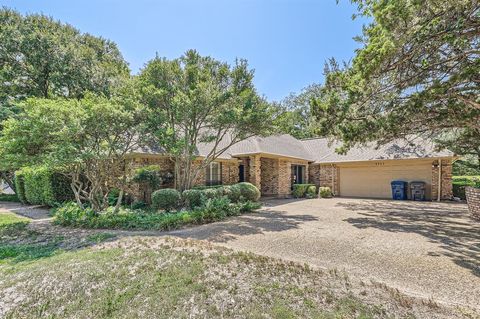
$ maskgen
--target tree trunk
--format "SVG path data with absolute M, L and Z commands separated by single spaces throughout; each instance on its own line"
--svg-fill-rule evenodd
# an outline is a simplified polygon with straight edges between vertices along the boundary
M 119 195 L 117 199 L 116 205 L 114 209 L 114 213 L 117 214 L 120 208 L 120 204 L 121 205 L 124 193 L 124 191 L 122 188 L 119 193 Z

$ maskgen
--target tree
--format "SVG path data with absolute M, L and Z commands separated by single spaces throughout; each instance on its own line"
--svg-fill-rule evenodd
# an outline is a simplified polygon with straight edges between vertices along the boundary
M 464 128 L 466 129 L 461 129 L 455 130 L 443 136 L 436 140 L 439 148 L 445 148 L 450 150 L 459 155 L 468 156 L 473 157 L 478 162 L 476 169 L 480 171 L 480 129 Z
M 0 165 L 5 169 L 34 165 L 45 165 L 66 175 L 71 179 L 71 186 L 78 204 L 89 203 L 96 212 L 108 207 L 108 192 L 114 187 L 121 190 L 118 206 L 124 191 L 128 189 L 128 169 L 125 162 L 125 156 L 139 146 L 140 128 L 144 112 L 135 100 L 126 98 L 112 99 L 87 95 L 83 100 L 67 99 L 48 99 L 30 98 L 20 105 L 22 111 L 19 115 L 4 122 L 4 128 L 0 136 Z
M 2 8 L 0 12 L 0 103 L 2 107 L 11 107 L 14 102 L 30 97 L 37 97 L 48 98 L 53 97 L 82 98 L 86 92 L 102 93 L 108 97 L 121 80 L 129 75 L 128 67 L 115 43 L 105 39 L 81 33 L 72 26 L 58 22 L 47 16 L 35 14 L 24 16 L 13 10 Z
M 321 93 L 322 87 L 316 83 L 305 88 L 298 94 L 291 94 L 286 98 L 276 105 L 279 114 L 276 116 L 274 124 L 278 132 L 289 134 L 299 139 L 308 138 L 317 136 L 313 131 L 311 111 L 311 106 L 310 106 L 312 99 L 318 98 Z
M 203 57 L 193 50 L 189 50 L 179 59 L 169 60 L 157 57 L 149 62 L 141 72 L 138 78 L 141 100 L 147 107 L 148 135 L 152 137 L 152 143 L 159 146 L 172 156 L 175 162 L 175 177 L 176 187 L 180 190 L 189 189 L 198 174 L 208 165 L 232 145 L 254 135 L 266 134 L 271 127 L 272 109 L 256 92 L 253 85 L 253 71 L 249 70 L 246 60 L 237 60 L 233 67 L 209 57 Z M 197 146 L 201 143 L 209 143 L 211 152 L 197 165 L 193 165 L 197 157 Z
M 0 130 L 2 130 L 2 122 L 21 111 L 15 104 L 30 97 L 48 98 L 63 97 L 80 99 L 88 92 L 111 96 L 113 92 L 129 75 L 128 67 L 115 43 L 105 39 L 81 33 L 70 25 L 60 23 L 47 16 L 36 14 L 24 16 L 12 10 L 4 8 L 0 10 Z M 10 184 L 13 176 L 13 170 L 0 171 L 0 175 Z
M 363 36 L 357 38 L 364 46 L 357 51 L 352 63 L 341 67 L 333 60 L 327 65 L 325 88 L 322 98 L 313 102 L 314 114 L 320 126 L 318 130 L 343 140 L 346 149 L 354 144 L 374 140 L 382 142 L 414 133 L 435 136 L 453 129 L 480 129 L 480 5 L 478 1 L 466 0 L 441 1 L 431 0 L 422 1 L 410 0 L 353 0 L 358 6 L 359 14 L 367 17 L 373 21 L 363 28 Z

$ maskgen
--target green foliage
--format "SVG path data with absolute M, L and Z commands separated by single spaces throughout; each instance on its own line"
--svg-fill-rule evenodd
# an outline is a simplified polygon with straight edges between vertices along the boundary
M 98 213 L 89 208 L 81 208 L 74 203 L 68 203 L 54 210 L 54 223 L 59 225 L 72 227 L 102 229 L 107 229 L 168 230 L 176 229 L 189 224 L 203 224 L 221 220 L 229 216 L 234 216 L 252 211 L 259 208 L 261 204 L 248 201 L 243 203 L 235 204 L 232 203 L 225 197 L 206 200 L 204 207 L 198 207 L 190 211 L 181 211 L 173 213 L 155 213 L 139 210 L 132 210 L 123 208 L 117 213 L 113 213 L 113 206 L 102 212 Z
M 0 73 L 0 83 L 11 83 L 0 87 L 0 107 L 16 99 L 35 96 L 47 98 L 54 97 L 81 98 L 87 92 L 93 92 L 101 94 L 110 95 L 121 80 L 128 77 L 129 73 L 128 67 L 115 43 L 103 38 L 81 33 L 70 25 L 59 22 L 50 17 L 40 14 L 34 14 L 23 16 L 17 12 L 3 7 L 0 11 L 0 43 L 2 43 L 2 67 Z
M 28 203 L 25 195 L 25 186 L 24 175 L 22 171 L 20 170 L 15 172 L 15 183 L 16 193 L 20 201 L 24 204 Z
M 141 100 L 147 105 L 146 128 L 147 134 L 155 137 L 154 143 L 173 156 L 177 167 L 193 167 L 190 169 L 177 171 L 178 188 L 182 190 L 189 189 L 196 174 L 206 166 L 202 165 L 196 166 L 191 165 L 197 154 L 196 146 L 201 142 L 208 142 L 214 146 L 209 155 L 204 159 L 202 164 L 207 164 L 218 157 L 227 147 L 254 135 L 268 134 L 272 127 L 273 110 L 267 102 L 257 94 L 253 84 L 253 71 L 249 69 L 246 60 L 236 60 L 233 66 L 202 55 L 193 50 L 189 50 L 179 58 L 173 60 L 157 57 L 148 62 L 138 77 L 138 89 Z M 228 144 L 219 147 L 219 143 L 228 134 Z M 179 134 L 179 127 L 189 134 Z
M 308 185 L 305 195 L 306 198 L 314 198 L 318 197 L 317 193 L 317 189 L 315 185 L 310 185 L 309 187 Z
M 17 195 L 15 194 L 0 194 L 0 201 L 11 202 L 20 202 L 20 201 Z
M 471 176 L 480 175 L 480 163 L 476 160 L 470 157 L 467 157 L 457 160 L 453 163 L 452 174 L 455 176 Z
M 151 165 L 149 166 L 145 166 L 137 169 L 132 179 L 133 182 L 144 183 L 148 185 L 150 189 L 155 190 L 159 189 L 162 185 L 170 183 L 173 179 L 173 175 L 168 173 L 162 172 L 160 171 L 160 167 L 157 165 Z
M 298 198 L 302 198 L 306 196 L 307 189 L 312 186 L 315 187 L 315 185 L 313 184 L 294 184 L 293 187 L 292 193 L 293 197 Z
M 330 187 L 319 187 L 319 197 L 322 198 L 331 198 L 332 196 L 332 192 Z
M 227 197 L 231 202 L 236 203 L 241 201 L 242 199 L 242 194 L 240 189 L 236 184 L 232 185 L 224 186 L 221 188 L 222 194 L 222 195 Z
M 143 137 L 139 135 L 139 127 L 142 122 L 143 113 L 140 105 L 127 96 L 120 98 L 110 99 L 88 95 L 83 99 L 79 100 L 49 99 L 29 99 L 21 105 L 22 111 L 20 115 L 15 118 L 11 118 L 4 122 L 4 128 L 0 137 L 0 163 L 6 163 L 13 167 L 21 167 L 38 165 L 52 167 L 57 167 L 70 174 L 78 180 L 81 176 L 85 179 L 83 183 L 77 183 L 83 188 L 78 190 L 78 194 L 87 194 L 78 200 L 88 201 L 94 209 L 100 210 L 108 205 L 105 195 L 113 188 L 128 189 L 125 166 L 121 164 L 125 154 L 137 147 Z
M 338 138 L 344 142 L 344 151 L 353 145 L 371 141 L 385 142 L 416 133 L 434 135 L 455 130 L 472 130 L 478 133 L 480 120 L 480 82 L 478 78 L 480 67 L 478 50 L 480 19 L 477 2 L 468 0 L 442 1 L 431 0 L 419 1 L 361 0 L 353 0 L 359 7 L 359 13 L 372 21 L 363 30 L 363 35 L 357 38 L 363 45 L 358 49 L 351 65 L 341 66 L 335 61 L 330 61 L 326 68 L 325 87 L 320 97 L 312 102 L 312 112 L 319 126 L 318 133 Z M 478 138 L 466 142 L 478 143 Z
M 207 188 L 203 190 L 202 191 L 202 192 L 207 199 L 211 199 L 218 198 L 223 196 L 223 192 L 222 187 L 218 187 L 216 188 Z
M 258 188 L 254 185 L 250 183 L 246 182 L 242 182 L 235 185 L 235 186 L 239 191 L 244 200 L 256 202 L 260 199 L 261 194 Z
M 148 207 L 147 203 L 146 203 L 142 201 L 134 201 L 131 205 L 131 209 L 135 210 L 140 209 L 144 209 Z
M 20 232 L 24 231 L 29 223 L 28 218 L 20 217 L 12 213 L 0 213 L 0 237 L 9 236 L 15 236 Z
M 453 196 L 465 200 L 466 198 L 465 191 L 465 187 L 469 186 L 474 187 L 480 188 L 480 176 L 453 176 L 452 178 L 453 190 Z
M 53 206 L 58 203 L 64 202 L 73 199 L 73 195 L 71 190 L 69 181 L 66 177 L 59 173 L 54 172 L 46 167 L 25 167 L 15 173 L 19 182 L 19 194 L 24 194 L 26 203 L 37 205 L 44 205 Z
M 178 208 L 181 200 L 181 196 L 180 192 L 175 189 L 169 188 L 164 189 L 160 189 L 152 193 L 151 201 L 152 199 L 152 207 L 156 209 L 162 209 L 168 212 Z
M 310 105 L 311 100 L 320 96 L 322 88 L 320 85 L 314 84 L 305 88 L 298 94 L 292 94 L 277 104 L 272 105 L 277 109 L 277 115 L 274 121 L 275 128 L 278 133 L 282 133 L 289 134 L 298 139 L 310 138 L 316 136 L 312 120 Z
M 191 190 L 186 190 L 182 192 L 182 199 L 186 207 L 190 209 L 193 209 L 197 207 L 201 207 L 205 204 L 206 198 L 204 191 L 196 189 L 189 189 Z

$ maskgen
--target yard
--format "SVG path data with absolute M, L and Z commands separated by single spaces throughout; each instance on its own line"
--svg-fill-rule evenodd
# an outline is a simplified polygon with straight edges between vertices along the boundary
M 16 204 L 1 203 L 0 210 L 1 239 L 0 246 L 0 317 L 13 318 L 62 317 L 141 318 L 183 317 L 276 318 L 311 317 L 321 318 L 430 317 L 473 317 L 478 284 L 478 254 L 473 254 L 479 231 L 466 236 L 469 230 L 464 222 L 464 207 L 460 205 L 425 203 L 396 203 L 388 201 L 373 201 L 340 199 L 316 200 L 270 201 L 264 211 L 232 218 L 226 221 L 167 233 L 95 230 L 82 230 L 52 226 L 43 210 L 19 208 Z M 441 244 L 440 231 L 434 231 L 434 225 L 443 226 L 451 241 Z M 408 214 L 416 214 L 418 227 L 413 227 L 414 218 L 395 214 L 397 209 L 409 210 Z M 434 212 L 448 207 L 451 217 L 442 214 L 433 219 Z M 457 299 L 444 300 L 443 295 L 452 292 Z M 20 218 L 9 210 L 32 218 Z M 438 269 L 434 278 L 429 278 L 434 268 Z M 437 285 L 434 295 L 431 285 Z M 473 252 L 468 259 L 466 252 Z M 424 217 L 418 214 L 424 209 Z

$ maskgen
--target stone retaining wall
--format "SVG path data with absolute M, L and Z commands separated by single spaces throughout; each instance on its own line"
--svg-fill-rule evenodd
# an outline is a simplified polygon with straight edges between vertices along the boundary
M 466 187 L 465 191 L 469 210 L 473 218 L 480 220 L 480 188 Z

